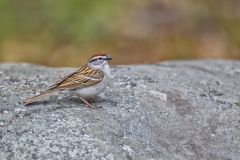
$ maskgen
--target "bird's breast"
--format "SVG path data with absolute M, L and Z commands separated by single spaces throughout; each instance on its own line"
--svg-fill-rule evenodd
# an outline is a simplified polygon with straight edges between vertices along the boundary
M 75 92 L 76 92 L 83 98 L 89 98 L 94 97 L 101 93 L 108 85 L 109 77 L 107 76 L 105 76 L 103 80 L 98 84 L 94 86 L 92 86 L 85 88 L 75 90 Z

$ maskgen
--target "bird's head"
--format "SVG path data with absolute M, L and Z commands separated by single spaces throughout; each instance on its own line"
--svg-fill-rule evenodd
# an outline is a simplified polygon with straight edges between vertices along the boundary
M 103 70 L 106 65 L 108 66 L 108 61 L 112 60 L 112 57 L 110 55 L 106 54 L 105 54 L 99 53 L 101 54 L 96 54 L 92 56 L 89 60 L 87 65 L 95 69 L 98 69 Z

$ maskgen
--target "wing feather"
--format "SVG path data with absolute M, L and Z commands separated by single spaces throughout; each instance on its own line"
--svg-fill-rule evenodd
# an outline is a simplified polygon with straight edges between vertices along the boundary
M 61 80 L 55 84 L 49 87 L 49 90 L 57 90 L 72 89 L 77 88 L 79 89 L 96 85 L 102 81 L 104 77 L 104 73 L 102 71 L 94 69 L 85 65 L 77 71 L 65 77 Z

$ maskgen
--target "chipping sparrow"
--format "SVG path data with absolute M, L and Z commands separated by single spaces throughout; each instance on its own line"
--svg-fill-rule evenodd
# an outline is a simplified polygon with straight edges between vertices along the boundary
M 86 65 L 82 66 L 79 70 L 65 77 L 58 82 L 51 86 L 45 91 L 33 97 L 29 98 L 24 101 L 23 102 L 24 106 L 32 103 L 36 101 L 42 100 L 45 97 L 53 93 L 61 91 L 68 91 L 76 93 L 79 97 L 88 107 L 92 107 L 92 105 L 85 99 L 90 98 L 91 98 L 99 94 L 107 87 L 110 75 L 110 70 L 108 62 L 112 59 L 108 54 L 96 54 L 90 58 Z

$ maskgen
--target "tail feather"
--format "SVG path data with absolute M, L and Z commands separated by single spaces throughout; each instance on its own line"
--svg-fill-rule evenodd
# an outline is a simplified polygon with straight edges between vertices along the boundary
M 43 92 L 38 95 L 34 96 L 23 101 L 21 102 L 25 105 L 28 105 L 37 101 L 40 101 L 41 100 L 53 92 L 54 91 L 48 90 L 44 92 Z

